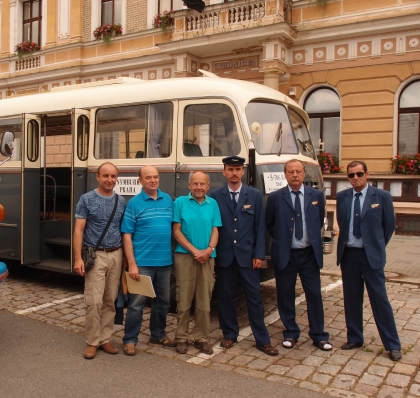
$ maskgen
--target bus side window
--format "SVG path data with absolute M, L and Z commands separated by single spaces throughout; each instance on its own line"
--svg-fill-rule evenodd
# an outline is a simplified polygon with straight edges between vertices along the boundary
M 143 105 L 139 105 L 102 109 L 98 110 L 97 114 L 96 123 L 97 128 L 96 132 L 94 153 L 97 159 L 159 158 L 169 157 L 172 151 L 173 119 L 173 103 L 162 103 Z
M 186 157 L 199 156 L 210 157 L 236 155 L 240 153 L 241 148 L 235 121 L 233 113 L 230 107 L 224 104 L 217 103 L 213 104 L 204 104 L 190 105 L 185 108 L 184 117 L 183 152 Z

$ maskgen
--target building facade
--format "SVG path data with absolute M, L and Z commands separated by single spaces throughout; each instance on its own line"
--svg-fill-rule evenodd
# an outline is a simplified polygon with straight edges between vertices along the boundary
M 393 197 L 398 221 L 398 233 L 420 233 L 419 170 L 397 175 L 391 168 L 391 157 L 420 152 L 420 2 L 416 0 L 328 0 L 319 6 L 317 0 L 208 0 L 202 13 L 189 9 L 179 0 L 2 0 L 0 7 L 1 28 L 0 47 L 0 99 L 50 90 L 55 87 L 106 80 L 122 76 L 148 80 L 198 76 L 201 69 L 229 78 L 248 80 L 269 86 L 290 96 L 310 114 L 312 139 L 316 150 L 329 152 L 338 158 L 342 172 L 350 160 L 361 159 L 368 163 L 372 184 L 390 191 Z M 345 174 L 325 174 L 330 228 L 334 227 L 335 194 L 348 186 Z M 69 162 L 69 142 L 59 142 L 60 137 L 56 137 L 57 142 L 48 142 L 58 165 Z M 122 34 L 111 33 L 110 42 L 95 38 L 94 31 L 104 24 L 122 24 Z M 176 10 L 166 17 L 164 10 Z

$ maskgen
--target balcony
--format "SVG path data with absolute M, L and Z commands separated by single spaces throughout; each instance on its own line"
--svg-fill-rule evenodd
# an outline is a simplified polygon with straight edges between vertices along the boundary
M 173 30 L 171 32 L 171 37 L 173 41 L 181 39 L 192 38 L 200 36 L 205 36 L 236 31 L 290 21 L 290 11 L 288 6 L 289 0 L 244 0 L 207 6 L 202 13 L 185 10 L 175 12 L 174 17 L 175 21 Z
M 17 72 L 30 70 L 35 69 L 41 67 L 41 56 L 39 55 L 34 55 L 30 56 L 26 56 L 15 60 L 15 71 Z

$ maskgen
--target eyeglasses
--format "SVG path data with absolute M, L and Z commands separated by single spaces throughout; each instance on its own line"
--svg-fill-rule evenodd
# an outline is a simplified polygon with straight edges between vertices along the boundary
M 356 174 L 358 178 L 359 177 L 363 177 L 365 174 L 365 172 L 357 172 L 355 173 L 351 173 L 347 174 L 348 177 L 352 179 L 353 178 L 354 178 Z

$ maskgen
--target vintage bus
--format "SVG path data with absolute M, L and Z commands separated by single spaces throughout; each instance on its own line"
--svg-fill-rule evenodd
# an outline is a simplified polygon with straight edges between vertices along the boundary
M 191 171 L 202 170 L 211 175 L 211 189 L 226 183 L 222 173 L 222 157 L 236 155 L 246 158 L 246 170 L 244 182 L 260 190 L 265 200 L 270 192 L 285 185 L 284 163 L 293 158 L 301 159 L 306 165 L 305 184 L 323 190 L 322 175 L 308 131 L 309 118 L 300 106 L 288 97 L 272 89 L 255 83 L 223 78 L 201 70 L 203 77 L 144 81 L 139 79 L 125 78 L 54 88 L 48 92 L 0 100 L 0 137 L 2 137 L 0 161 L 0 201 L 4 214 L 0 224 L 0 260 L 17 260 L 21 264 L 33 267 L 71 273 L 73 267 L 72 236 L 75 207 L 81 195 L 97 186 L 95 175 L 98 166 L 108 159 L 120 169 L 116 190 L 128 200 L 140 191 L 138 172 L 142 165 L 155 165 L 160 173 L 160 188 L 174 198 L 188 193 L 188 176 Z

